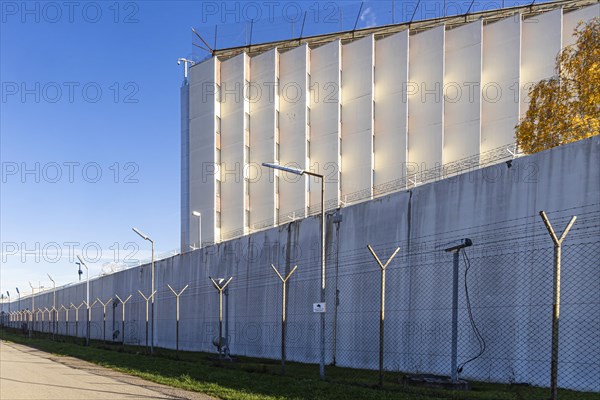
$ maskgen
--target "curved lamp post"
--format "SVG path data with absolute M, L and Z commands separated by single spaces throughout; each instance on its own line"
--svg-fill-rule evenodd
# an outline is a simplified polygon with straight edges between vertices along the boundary
M 151 291 L 152 295 L 151 302 L 151 317 L 152 325 L 151 334 L 150 353 L 153 354 L 154 336 L 155 325 L 154 320 L 155 322 L 154 315 L 154 301 L 155 285 L 154 262 L 154 241 L 145 234 L 140 231 L 133 226 L 132 230 L 141 237 L 145 240 L 151 242 L 152 255 L 151 268 Z
M 81 257 L 77 255 L 80 265 L 84 266 L 86 270 L 86 302 L 87 314 L 86 312 L 87 317 L 86 326 L 87 326 L 86 339 L 85 344 L 89 347 L 90 341 L 90 331 L 91 313 L 91 309 L 89 304 L 90 300 L 89 281 L 89 269 Z
M 266 167 L 291 173 L 297 175 L 308 175 L 320 178 L 321 184 L 321 285 L 320 302 L 325 304 L 325 220 L 324 197 L 324 175 L 313 173 L 313 172 L 297 168 L 294 168 L 272 163 L 262 163 L 262 165 Z M 325 374 L 325 313 L 322 311 L 321 316 L 320 343 L 321 341 L 320 356 L 320 378 L 324 380 Z

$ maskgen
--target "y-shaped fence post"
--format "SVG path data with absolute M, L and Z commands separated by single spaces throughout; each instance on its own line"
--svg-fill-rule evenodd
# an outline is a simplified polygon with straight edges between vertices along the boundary
M 83 301 L 79 306 L 75 306 L 72 302 L 70 306 L 76 310 L 76 318 L 75 327 L 76 331 L 75 333 L 75 337 L 78 337 L 78 323 L 79 321 L 78 317 L 79 309 L 84 305 Z
M 106 343 L 106 337 L 105 339 L 106 333 L 106 306 L 113 300 L 112 298 L 108 299 L 104 304 L 98 297 L 97 300 L 103 307 L 103 342 Z
M 67 334 L 69 333 L 68 328 L 68 308 L 61 304 L 61 305 L 58 311 L 57 312 L 64 309 L 65 311 L 65 335 L 66 337 L 70 336 Z
M 138 291 L 145 300 L 146 302 L 146 319 L 145 323 L 146 337 L 146 352 L 148 352 L 148 330 L 149 310 L 149 301 L 154 298 L 153 297 L 157 290 L 153 291 L 147 298 L 139 289 Z
M 553 304 L 552 327 L 552 341 L 551 364 L 551 400 L 557 400 L 558 396 L 558 367 L 559 345 L 559 329 L 560 307 L 560 286 L 561 264 L 561 249 L 562 243 L 567 234 L 576 220 L 576 216 L 572 217 L 559 239 L 556 235 L 553 228 L 544 211 L 540 211 L 540 215 L 551 237 L 554 244 L 554 263 L 553 286 Z
M 173 292 L 176 297 L 176 349 L 177 357 L 179 354 L 179 319 L 180 311 L 179 313 L 180 308 L 179 306 L 180 302 L 179 302 L 181 294 L 187 289 L 189 285 L 186 285 L 178 294 L 168 283 L 167 285 L 172 292 Z
M 286 291 L 287 293 L 286 285 L 288 280 L 298 267 L 294 266 L 292 270 L 289 272 L 285 278 L 281 275 L 273 264 L 271 264 L 273 269 L 282 282 L 282 319 L 281 342 L 281 374 L 285 376 L 285 371 L 286 349 L 285 345 L 286 331 Z
M 115 293 L 115 297 L 121 302 L 122 306 L 122 346 L 126 345 L 125 344 L 125 304 L 130 300 L 132 296 L 131 294 L 124 300 L 123 300 L 116 294 Z
M 218 346 L 219 358 L 223 357 L 221 353 L 222 347 L 222 332 L 223 310 L 223 291 L 233 278 L 234 277 L 230 277 L 221 287 L 212 277 L 208 277 L 212 282 L 214 286 L 219 292 L 219 333 Z M 218 282 L 220 283 L 223 281 L 221 280 Z
M 380 313 L 380 324 L 379 347 L 379 386 L 383 388 L 383 378 L 384 346 L 384 330 L 385 308 L 385 275 L 386 269 L 389 264 L 396 255 L 400 249 L 399 246 L 384 265 L 382 263 L 377 255 L 370 245 L 367 246 L 369 250 L 379 265 L 381 269 L 381 290 Z

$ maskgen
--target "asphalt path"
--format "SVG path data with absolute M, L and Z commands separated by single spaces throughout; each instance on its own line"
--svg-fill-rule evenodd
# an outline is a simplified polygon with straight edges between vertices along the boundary
M 161 385 L 121 373 L 70 357 L 60 357 L 21 345 L 0 341 L 0 400 L 35 400 L 39 399 L 50 400 L 139 399 L 174 399 L 209 400 L 213 398 L 203 394 L 176 389 Z

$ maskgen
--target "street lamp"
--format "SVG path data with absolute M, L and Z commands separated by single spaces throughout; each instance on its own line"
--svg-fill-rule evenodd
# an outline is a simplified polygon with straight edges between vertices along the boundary
M 4 314 L 4 305 L 3 307 L 4 299 L 4 295 L 2 292 L 0 295 L 0 301 L 2 302 L 2 306 L 1 313 Z M 2 315 L 2 319 L 1 320 L 2 326 L 4 326 L 5 320 L 4 315 Z
M 18 288 L 19 287 L 16 287 L 16 291 L 18 295 L 18 306 L 19 312 L 23 311 L 21 309 L 20 296 L 20 292 Z
M 8 309 L 9 321 L 9 325 L 10 327 L 12 320 L 11 322 L 10 315 L 10 302 L 11 302 L 10 298 L 10 294 L 8 290 L 6 291 L 8 298 Z
M 56 319 L 57 315 L 56 304 L 56 285 L 55 280 L 49 275 L 51 274 L 46 274 L 53 283 L 53 306 L 52 310 L 53 316 L 53 339 L 56 332 Z
M 32 298 L 31 317 L 31 324 L 32 326 L 28 329 L 29 335 L 30 339 L 32 335 L 32 330 L 35 329 L 35 302 L 35 293 L 34 288 L 31 282 L 29 282 L 32 292 Z
M 198 217 L 198 248 L 199 248 L 203 247 L 201 245 L 201 212 L 197 211 L 193 211 L 192 214 L 194 216 Z
M 297 175 L 307 175 L 317 177 L 321 180 L 321 289 L 320 302 L 325 303 L 325 240 L 325 220 L 324 197 L 324 176 L 320 174 L 297 168 L 282 166 L 278 164 L 270 163 L 262 163 L 263 166 L 270 168 L 279 170 Z M 323 380 L 325 376 L 325 313 L 321 312 L 321 324 L 320 339 L 321 343 L 320 356 L 320 376 Z
M 86 346 L 89 346 L 90 342 L 90 329 L 91 313 L 91 309 L 89 304 L 90 300 L 89 283 L 89 269 L 81 257 L 77 255 L 79 262 L 79 268 L 82 264 L 86 269 L 86 297 L 87 317 L 87 321 Z
M 132 230 L 145 240 L 151 242 L 152 255 L 151 268 L 151 293 L 155 293 L 155 285 L 154 262 L 154 241 L 146 235 L 134 227 L 133 226 Z M 151 354 L 153 354 L 154 334 L 155 327 L 154 320 L 155 322 L 154 315 L 154 296 L 152 296 L 151 311 L 152 328 L 151 333 Z
M 78 271 L 79 281 L 81 281 L 81 276 L 83 273 L 83 271 L 81 269 L 81 263 L 79 262 L 75 262 L 76 265 L 78 265 Z

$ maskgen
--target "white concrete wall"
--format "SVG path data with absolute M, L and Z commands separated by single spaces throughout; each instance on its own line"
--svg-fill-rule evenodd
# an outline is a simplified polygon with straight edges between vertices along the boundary
M 342 93 L 341 155 L 341 191 L 342 201 L 353 199 L 357 192 L 361 192 L 360 197 L 364 197 L 364 193 L 371 193 L 373 184 L 373 103 L 374 99 L 373 80 L 373 72 L 375 49 L 374 37 L 372 35 L 342 46 L 342 77 L 341 81 Z
M 324 175 L 325 183 L 325 196 L 326 208 L 339 206 L 339 176 L 341 164 L 340 149 L 340 119 L 341 85 L 340 81 L 341 59 L 341 41 L 335 41 L 311 50 L 311 72 L 312 87 L 310 99 L 311 115 L 310 142 L 311 140 L 310 159 L 311 163 L 310 168 L 315 172 Z M 317 205 L 320 201 L 320 190 L 312 190 L 310 194 L 310 203 Z M 318 189 L 318 185 L 313 187 Z
M 374 89 L 375 110 L 374 127 L 374 165 L 375 169 L 374 182 L 375 195 L 379 186 L 385 188 L 385 184 L 400 179 L 406 175 L 407 153 L 408 111 L 407 86 L 409 64 L 408 60 L 409 44 L 409 30 L 375 41 L 375 66 Z
M 333 323 L 336 281 L 339 293 L 336 365 L 377 369 L 378 352 L 379 268 L 365 247 L 370 243 L 385 260 L 398 245 L 402 250 L 387 268 L 385 347 L 385 368 L 392 371 L 449 374 L 450 364 L 451 273 L 452 256 L 441 250 L 442 245 L 468 236 L 475 243 L 468 251 L 470 259 L 469 288 L 474 318 L 488 345 L 483 357 L 464 368 L 463 377 L 472 380 L 527 383 L 542 386 L 549 385 L 552 294 L 552 263 L 553 245 L 537 212 L 546 210 L 555 228 L 561 230 L 573 213 L 579 218 L 563 244 L 563 259 L 559 385 L 568 388 L 599 392 L 600 322 L 600 279 L 597 217 L 600 213 L 600 136 L 514 160 L 510 169 L 504 163 L 341 209 L 339 231 L 330 219 L 327 225 L 327 364 L 333 360 Z M 288 361 L 319 362 L 319 315 L 312 312 L 312 305 L 319 297 L 318 227 L 319 217 L 312 217 L 156 262 L 156 346 L 175 348 L 175 298 L 166 285 L 178 290 L 190 284 L 181 299 L 180 345 L 182 349 L 216 352 L 211 340 L 217 336 L 218 296 L 208 277 L 233 277 L 225 312 L 232 354 L 278 359 L 280 347 L 281 283 L 269 267 L 272 262 L 283 272 L 299 265 L 288 286 Z M 151 270 L 147 264 L 91 281 L 91 299 L 133 296 L 126 306 L 126 342 L 143 344 L 145 303 L 137 291 L 149 292 Z M 459 320 L 459 361 L 464 361 L 478 350 L 470 329 L 463 288 L 464 264 L 461 260 Z M 85 297 L 85 282 L 57 289 L 57 304 L 80 304 Z M 101 310 L 94 307 L 92 337 L 101 338 Z M 36 308 L 52 305 L 52 291 L 36 296 Z M 113 316 L 109 311 L 107 325 L 112 333 Z M 117 306 L 116 322 L 121 322 L 121 305 Z M 29 298 L 22 298 L 22 307 L 30 307 Z M 78 335 L 85 335 L 82 325 Z
M 419 165 L 420 170 L 434 168 L 443 162 L 444 124 L 444 102 L 442 96 L 442 90 L 444 79 L 444 72 L 445 26 L 439 26 L 410 37 L 409 42 L 409 78 L 408 109 L 409 116 L 408 141 L 408 161 Z
M 309 51 L 308 46 L 304 45 L 280 54 L 279 74 L 280 82 L 280 115 L 279 119 L 280 133 L 280 164 L 302 169 L 307 169 L 307 80 Z M 299 217 L 305 215 L 307 204 L 307 188 L 306 177 L 279 171 L 279 195 L 280 215 L 281 221 L 287 221 L 289 216 L 295 215 Z
M 481 92 L 480 88 L 482 65 L 482 44 L 483 22 L 481 20 L 446 31 L 445 43 L 444 108 L 444 126 L 443 163 L 454 162 L 480 153 L 481 137 Z
M 275 187 L 274 180 L 269 178 L 269 171 L 262 167 L 262 162 L 273 162 L 275 158 L 276 88 L 276 71 L 278 59 L 278 52 L 274 49 L 250 59 L 250 93 L 248 97 L 251 123 L 250 134 L 250 157 L 248 171 L 250 202 L 250 228 L 260 228 L 266 226 L 272 226 L 275 218 Z
M 245 183 L 244 174 L 246 170 L 245 165 L 245 114 L 248 108 L 245 85 L 247 54 L 242 54 L 221 63 L 221 179 L 221 234 L 223 239 L 227 239 L 226 235 L 241 234 L 245 232 L 244 224 L 245 204 Z

